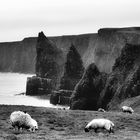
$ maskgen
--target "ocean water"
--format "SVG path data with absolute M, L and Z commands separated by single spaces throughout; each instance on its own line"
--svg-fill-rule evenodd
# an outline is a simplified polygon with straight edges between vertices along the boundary
M 0 73 L 0 104 L 13 105 L 27 105 L 31 106 L 48 107 L 58 107 L 51 104 L 50 103 L 48 99 L 40 99 L 36 97 L 34 97 L 23 95 L 18 95 L 16 94 L 22 93 L 26 91 L 26 83 L 27 77 L 32 76 L 34 75 L 25 74 L 13 73 Z

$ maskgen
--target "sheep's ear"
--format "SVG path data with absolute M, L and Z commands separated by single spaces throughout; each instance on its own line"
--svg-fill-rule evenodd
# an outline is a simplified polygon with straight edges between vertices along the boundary
M 83 129 L 86 131 L 84 132 L 89 132 L 89 129 L 87 128 Z

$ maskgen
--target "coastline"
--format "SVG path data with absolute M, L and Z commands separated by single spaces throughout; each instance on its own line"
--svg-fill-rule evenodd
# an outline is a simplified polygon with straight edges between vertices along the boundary
M 94 111 L 71 110 L 66 110 L 53 108 L 37 107 L 30 106 L 16 105 L 0 105 L 0 139 L 3 140 L 10 140 L 14 139 L 19 140 L 28 140 L 26 139 L 35 140 L 65 140 L 67 139 L 72 140 L 76 139 L 77 140 L 88 140 L 93 139 L 106 140 L 110 139 L 111 140 L 115 139 L 116 140 L 123 139 L 121 140 L 132 139 L 140 139 L 139 128 L 140 124 L 139 119 L 140 121 L 140 115 L 136 113 L 132 115 L 133 114 L 125 114 L 121 112 L 104 112 L 106 113 Z M 21 132 L 15 132 L 11 126 L 9 122 L 9 117 L 12 112 L 18 110 L 19 110 L 28 112 L 33 118 L 37 120 L 39 126 L 39 130 L 34 133 L 25 130 Z M 84 133 L 84 128 L 87 123 L 93 119 L 94 118 L 107 118 L 111 120 L 115 123 L 115 133 L 109 135 L 108 133 L 104 132 L 100 132 L 96 134 L 92 131 L 88 133 Z

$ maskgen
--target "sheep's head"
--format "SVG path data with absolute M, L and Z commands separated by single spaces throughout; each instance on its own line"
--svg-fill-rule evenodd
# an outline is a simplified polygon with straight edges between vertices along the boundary
M 111 126 L 109 132 L 110 133 L 114 133 L 114 126 Z
M 92 127 L 90 126 L 86 126 L 84 130 L 86 131 L 84 132 L 89 132 L 91 128 L 92 130 Z
M 86 131 L 84 132 L 89 132 L 89 129 L 87 128 L 83 129 Z
M 35 132 L 35 130 L 38 130 L 38 125 L 36 121 L 37 120 L 31 119 L 31 123 L 29 131 L 30 129 L 31 132 Z

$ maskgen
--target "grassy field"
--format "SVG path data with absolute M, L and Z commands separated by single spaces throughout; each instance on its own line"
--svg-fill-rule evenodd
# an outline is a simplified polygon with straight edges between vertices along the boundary
M 129 140 L 140 140 L 140 114 L 136 113 L 132 114 L 127 114 L 120 112 L 105 112 L 105 113 L 93 111 L 82 111 L 76 110 L 78 111 L 66 110 L 61 110 L 50 108 L 35 107 L 19 106 L 13 106 L 1 105 L 0 108 L 0 140 L 76 140 Z M 19 110 L 26 111 L 34 118 L 36 119 L 39 125 L 39 130 L 34 133 L 25 130 L 21 132 L 15 131 L 14 131 L 9 122 L 9 117 L 11 113 L 12 112 L 16 110 Z M 113 134 L 108 134 L 106 131 L 102 132 L 100 130 L 98 134 L 94 133 L 94 131 L 90 131 L 89 133 L 85 133 L 84 130 L 85 125 L 94 118 L 107 118 L 114 122 L 115 126 L 115 133 Z

